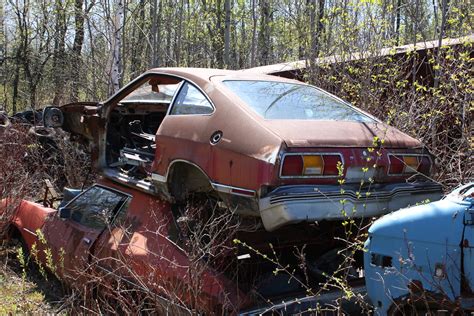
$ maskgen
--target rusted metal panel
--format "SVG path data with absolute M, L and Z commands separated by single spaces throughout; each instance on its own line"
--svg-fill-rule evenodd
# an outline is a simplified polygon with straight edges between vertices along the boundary
M 355 52 L 344 55 L 335 55 L 317 58 L 315 62 L 315 68 L 319 65 L 327 65 L 343 63 L 353 63 L 358 61 L 389 56 L 397 58 L 407 55 L 407 53 L 415 51 L 424 55 L 428 51 L 438 49 L 439 45 L 439 40 L 433 40 L 431 41 L 421 42 L 393 47 L 389 47 L 373 52 L 368 51 L 364 52 Z M 281 76 L 287 78 L 298 79 L 302 79 L 304 73 L 309 66 L 309 60 L 297 60 L 299 61 L 287 62 L 251 68 L 243 70 L 245 72 L 260 74 L 265 74 Z M 442 41 L 442 47 L 454 47 L 474 42 L 474 33 L 460 38 L 444 38 Z M 429 74 L 426 70 L 424 74 Z

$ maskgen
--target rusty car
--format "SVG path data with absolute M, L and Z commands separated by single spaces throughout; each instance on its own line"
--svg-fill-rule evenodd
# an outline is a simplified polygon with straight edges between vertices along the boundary
M 22 201 L 17 208 L 9 236 L 22 240 L 28 250 L 38 243 L 39 233 L 50 244 L 57 262 L 63 249 L 65 273 L 60 278 L 77 277 L 77 272 L 93 265 L 104 271 L 119 271 L 115 277 L 129 280 L 129 268 L 124 272 L 106 258 L 119 258 L 126 260 L 136 276 L 147 276 L 148 285 L 168 301 L 175 295 L 183 308 L 242 311 L 266 310 L 269 302 L 285 302 L 282 308 L 290 308 L 288 302 L 299 308 L 309 289 L 314 289 L 340 266 L 339 250 L 343 249 L 347 231 L 341 222 L 355 218 L 368 223 L 372 218 L 421 201 L 440 199 L 442 187 L 430 178 L 434 171 L 434 158 L 420 142 L 346 102 L 314 86 L 290 79 L 226 70 L 183 68 L 160 68 L 147 71 L 104 102 L 81 102 L 43 109 L 43 121 L 45 128 L 60 128 L 72 135 L 74 140 L 89 146 L 94 166 L 100 176 L 99 182 L 86 191 L 65 189 L 59 205 Z M 203 298 L 193 305 L 186 293 L 170 293 L 166 289 L 184 288 L 191 282 L 184 271 L 192 262 L 209 262 L 201 279 Z M 208 248 L 217 238 L 210 238 L 208 219 L 218 213 L 218 231 L 224 236 L 218 251 Z M 188 241 L 199 229 L 203 230 L 199 260 L 191 260 L 193 250 Z M 358 254 L 353 264 L 354 270 L 363 268 L 362 252 Z M 291 274 L 275 273 L 288 266 L 297 266 Z M 321 297 L 318 293 L 308 301 L 311 306 Z M 354 272 L 355 283 L 361 278 Z
M 280 229 L 276 233 L 240 230 L 237 235 L 230 226 L 229 217 L 223 216 L 213 224 L 220 230 L 211 234 L 213 239 L 224 238 L 221 247 L 208 246 L 211 242 L 204 240 L 205 246 L 193 248 L 186 244 L 180 224 L 180 214 L 173 204 L 136 189 L 103 178 L 85 190 L 65 188 L 63 197 L 34 202 L 23 200 L 19 202 L 6 199 L 0 202 L 0 213 L 9 208 L 15 208 L 7 236 L 12 245 L 22 246 L 23 263 L 38 265 L 58 278 L 67 286 L 83 290 L 88 284 L 102 293 L 111 288 L 150 297 L 157 301 L 153 308 L 159 312 L 184 315 L 197 313 L 255 315 L 276 312 L 285 314 L 305 311 L 316 308 L 321 302 L 332 303 L 333 295 L 310 290 L 310 286 L 316 289 L 324 274 L 329 272 L 326 260 L 319 261 L 313 256 L 316 252 L 308 252 L 308 265 L 306 269 L 310 279 L 303 287 L 298 279 L 304 280 L 299 271 L 275 273 L 277 269 L 296 261 L 294 247 L 307 246 L 311 249 L 333 249 L 338 243 L 321 237 L 335 232 L 329 227 L 294 227 L 289 230 Z M 237 236 L 242 244 L 252 245 L 252 250 L 246 247 L 232 247 L 231 241 Z M 263 253 L 273 253 L 278 255 L 278 263 L 265 259 Z M 202 236 L 209 236 L 209 227 L 201 226 Z M 195 235 L 198 229 L 193 224 L 192 228 Z M 358 290 L 363 289 L 357 282 Z M 337 266 L 341 262 L 332 262 Z
M 105 177 L 131 187 L 178 202 L 185 200 L 190 193 L 201 192 L 209 193 L 244 216 L 259 218 L 267 231 L 272 231 L 284 226 L 298 223 L 342 219 L 347 216 L 368 217 L 384 214 L 427 199 L 434 200 L 441 198 L 441 186 L 430 179 L 434 165 L 433 157 L 420 142 L 340 99 L 318 88 L 298 81 L 267 75 L 250 74 L 240 71 L 186 68 L 151 69 L 133 81 L 103 103 L 75 103 L 56 108 L 49 108 L 44 111 L 45 122 L 80 136 L 92 146 L 95 165 Z M 338 207 L 341 200 L 345 201 L 344 212 Z
M 403 209 L 380 218 L 371 226 L 365 246 L 367 251 L 364 255 L 367 293 L 375 308 L 375 315 L 389 315 L 426 314 L 432 312 L 443 311 L 442 313 L 454 315 L 472 313 L 474 306 L 472 299 L 474 276 L 473 246 L 474 228 L 474 183 L 472 182 L 456 189 L 439 201 Z

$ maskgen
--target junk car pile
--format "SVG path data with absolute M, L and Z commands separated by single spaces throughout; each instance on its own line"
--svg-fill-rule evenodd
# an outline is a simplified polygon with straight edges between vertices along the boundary
M 343 246 L 338 238 L 345 235 L 341 222 L 349 218 L 363 221 L 427 199 L 436 200 L 441 197 L 441 186 L 430 180 L 434 165 L 434 158 L 418 141 L 321 89 L 298 81 L 271 76 L 224 70 L 183 68 L 150 69 L 103 103 L 85 102 L 45 108 L 42 114 L 44 125 L 49 128 L 62 128 L 91 149 L 94 166 L 102 176 L 97 184 L 83 191 L 66 189 L 60 206 L 51 208 L 27 201 L 22 202 L 12 224 L 11 236 L 22 238 L 29 248 L 38 242 L 37 229 L 42 230 L 55 256 L 65 250 L 65 275 L 73 276 L 96 258 L 101 258 L 99 268 L 106 271 L 118 271 L 109 258 L 121 258 L 130 263 L 136 274 L 146 278 L 147 284 L 166 299 L 172 297 L 163 288 L 181 288 L 190 281 L 184 267 L 190 267 L 189 235 L 202 228 L 205 235 L 209 233 L 204 223 L 217 214 L 231 214 L 226 225 L 220 222 L 221 228 L 236 222 L 233 243 L 225 238 L 219 244 L 229 251 L 203 251 L 201 260 L 213 261 L 202 275 L 204 302 L 198 304 L 204 310 L 228 309 L 236 311 L 275 301 L 290 300 L 305 295 L 307 289 L 294 280 L 305 271 L 308 288 L 314 288 L 337 268 L 339 260 L 333 260 L 335 252 Z M 294 249 L 303 247 L 305 251 L 305 267 L 291 275 L 273 273 L 277 267 L 300 263 Z M 189 294 L 184 291 L 176 294 L 183 306 L 192 306 Z M 363 268 L 362 255 L 354 262 L 354 268 Z M 206 236 L 204 249 L 217 240 Z M 119 278 L 128 279 L 127 275 L 119 274 Z M 267 260 L 270 253 L 275 260 Z

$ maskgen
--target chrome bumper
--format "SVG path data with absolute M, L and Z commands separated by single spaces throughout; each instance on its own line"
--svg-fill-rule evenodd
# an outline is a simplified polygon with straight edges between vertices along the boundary
M 421 182 L 419 183 L 400 183 L 384 185 L 375 184 L 369 189 L 358 191 L 358 186 L 346 186 L 326 185 L 316 186 L 306 185 L 284 186 L 278 188 L 259 200 L 260 216 L 267 231 L 272 231 L 285 225 L 306 221 L 308 222 L 324 220 L 342 220 L 349 217 L 356 218 L 377 216 L 391 212 L 426 200 L 433 201 L 439 200 L 442 196 L 442 189 L 439 184 L 432 182 Z

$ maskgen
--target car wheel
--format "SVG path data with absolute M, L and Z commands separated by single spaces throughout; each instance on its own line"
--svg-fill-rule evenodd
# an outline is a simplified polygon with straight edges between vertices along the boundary
M 11 125 L 11 123 L 8 117 L 5 113 L 0 113 L 0 130 L 4 130 L 5 129 Z
M 56 133 L 54 129 L 41 126 L 32 126 L 29 130 L 29 134 L 33 135 L 39 138 L 52 138 L 54 137 Z

